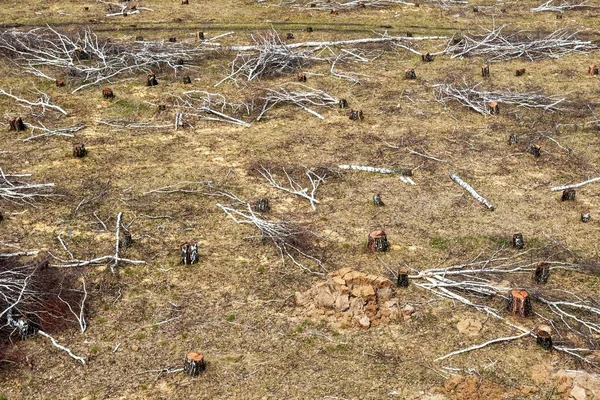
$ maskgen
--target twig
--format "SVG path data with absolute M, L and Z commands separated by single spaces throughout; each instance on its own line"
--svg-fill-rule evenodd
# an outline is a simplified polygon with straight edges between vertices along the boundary
M 85 365 L 85 358 L 80 356 L 75 355 L 70 349 L 62 345 L 53 337 L 47 333 L 41 330 L 40 329 L 37 333 L 49 339 L 55 347 L 65 352 L 72 358 L 80 362 Z

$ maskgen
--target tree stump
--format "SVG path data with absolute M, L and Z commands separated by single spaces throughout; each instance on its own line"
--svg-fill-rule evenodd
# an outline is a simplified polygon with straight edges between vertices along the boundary
M 373 204 L 376 206 L 380 207 L 385 205 L 381 198 L 381 195 L 379 194 L 375 194 L 373 197 Z
M 364 116 L 362 110 L 355 110 L 351 109 L 349 116 L 349 119 L 352 120 L 363 120 L 364 118 Z
M 204 32 L 200 31 L 198 31 L 197 30 L 196 35 L 197 40 L 205 40 L 205 36 Z
M 189 5 L 189 0 L 182 0 L 181 3 L 183 5 Z
M 307 77 L 305 73 L 300 72 L 297 76 L 297 80 L 300 82 L 305 82 L 307 81 Z
M 336 9 L 335 8 L 331 9 L 330 14 L 334 15 L 338 15 L 339 13 L 340 12 Z
M 114 94 L 112 90 L 109 88 L 106 88 L 102 89 L 102 94 L 103 98 L 107 99 L 111 99 L 114 98 Z
M 26 130 L 26 127 L 21 117 L 15 117 L 10 120 L 9 121 L 9 130 L 12 131 L 16 131 L 18 132 Z
M 489 78 L 490 76 L 490 74 L 489 65 L 485 64 L 487 65 L 483 65 L 481 69 L 482 77 L 485 78 Z
M 592 76 L 597 75 L 599 75 L 599 69 L 597 65 L 595 64 L 593 64 L 589 66 L 588 71 L 588 75 Z
M 557 20 L 561 20 L 563 19 L 563 15 L 561 14 L 557 14 L 556 17 Z
M 524 247 L 524 242 L 523 235 L 520 233 L 518 232 L 513 234 L 512 243 L 514 248 L 519 249 L 523 249 Z
M 129 247 L 133 244 L 133 241 L 131 233 L 127 231 L 124 231 L 123 234 L 120 239 L 119 244 L 119 248 L 124 248 L 122 249 Z
M 158 110 L 159 112 L 167 110 L 166 109 L 166 105 L 162 104 L 159 104 L 158 106 Z
M 525 74 L 526 70 L 525 68 L 520 68 L 522 69 L 517 69 L 515 72 L 515 76 L 520 77 L 518 76 L 523 76 Z
M 311 27 L 309 26 L 305 28 L 305 31 L 309 33 L 311 33 L 315 30 Z
M 575 201 L 576 191 L 576 190 L 571 188 L 569 189 L 565 189 L 562 194 L 561 199 L 561 201 Z
M 407 69 L 405 72 L 405 78 L 409 80 L 412 80 L 417 79 L 416 73 L 414 69 L 410 68 L 412 69 Z
M 0 221 L 3 221 L 4 220 L 4 216 L 1 210 L 0 213 Z
M 518 139 L 517 135 L 513 134 L 512 133 L 509 137 L 509 142 L 508 140 L 509 145 L 516 145 L 518 143 Z
M 585 223 L 589 222 L 591 218 L 591 214 L 589 209 L 585 209 L 581 214 L 581 221 Z
M 339 100 L 339 106 L 342 110 L 343 109 L 348 107 L 348 103 L 346 99 L 344 98 L 343 98 Z
M 540 262 L 537 266 L 535 271 L 534 274 L 534 279 L 536 283 L 541 284 L 545 284 L 547 283 L 550 271 L 549 268 L 549 264 L 544 262 Z
M 255 210 L 262 213 L 265 213 L 270 211 L 270 206 L 269 201 L 267 198 L 263 198 L 263 199 L 258 200 L 255 205 Z
M 181 244 L 181 250 L 182 264 L 187 265 L 196 264 L 199 260 L 198 249 L 198 245 L 196 241 L 192 241 Z
M 403 287 L 405 288 L 409 286 L 408 269 L 404 267 L 403 267 L 398 270 L 397 285 L 399 287 Z
M 155 73 L 151 72 L 149 72 L 147 76 L 146 82 L 146 86 L 149 87 L 158 85 L 158 81 L 157 81 Z
M 532 144 L 529 149 L 529 151 L 535 158 L 539 158 L 541 155 L 541 147 L 538 145 Z
M 59 78 L 58 77 L 55 81 L 56 86 L 59 87 L 64 87 L 65 85 L 65 83 L 63 79 Z
M 198 374 L 206 369 L 206 364 L 203 355 L 199 353 L 193 352 L 187 353 L 184 363 L 184 373 L 192 377 L 197 376 Z
M 493 101 L 488 104 L 488 110 L 491 116 L 492 115 L 499 115 L 499 106 L 498 102 Z
M 436 57 L 430 54 L 431 53 L 427 53 L 423 55 L 422 56 L 422 61 L 425 62 L 433 62 L 435 58 Z
M 372 251 L 382 252 L 386 252 L 389 248 L 389 244 L 387 240 L 387 236 L 383 230 L 372 231 L 368 236 L 367 248 Z
M 178 58 L 176 61 L 176 65 L 181 66 L 183 66 L 185 62 L 186 61 L 182 58 Z
M 539 345 L 546 350 L 551 350 L 553 346 L 553 344 L 552 339 L 550 334 L 547 330 L 542 328 L 538 328 L 536 332 L 537 337 L 536 341 L 538 345 Z
M 508 309 L 513 315 L 521 317 L 526 317 L 530 315 L 532 307 L 529 293 L 526 290 L 514 289 L 509 292 L 509 300 Z
M 173 43 L 177 42 L 177 38 L 175 37 L 169 37 L 168 41 L 172 43 Z
M 85 147 L 84 143 L 73 144 L 73 156 L 77 158 L 81 158 L 85 157 L 88 153 L 87 149 Z
M 136 36 L 135 41 L 139 41 L 143 42 L 144 41 L 144 37 L 142 36 Z
M 289 40 L 293 40 L 295 38 L 293 33 L 289 32 L 288 34 L 287 32 L 286 39 Z
M 184 76 L 183 79 L 183 83 L 186 84 L 191 84 L 191 78 L 188 76 Z
M 358 8 L 366 8 L 366 4 L 362 1 L 359 1 L 358 6 L 357 4 Z

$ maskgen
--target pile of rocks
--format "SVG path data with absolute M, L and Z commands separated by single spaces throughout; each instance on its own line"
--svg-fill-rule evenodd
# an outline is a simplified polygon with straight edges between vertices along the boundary
M 395 291 L 392 282 L 387 278 L 363 273 L 350 268 L 344 268 L 327 274 L 327 282 L 320 282 L 310 289 L 303 293 L 297 292 L 295 296 L 296 305 L 305 309 L 307 314 L 316 316 L 323 315 L 332 317 L 343 325 L 367 328 L 405 319 L 409 319 L 414 310 L 411 305 L 400 309 L 398 300 L 395 296 Z

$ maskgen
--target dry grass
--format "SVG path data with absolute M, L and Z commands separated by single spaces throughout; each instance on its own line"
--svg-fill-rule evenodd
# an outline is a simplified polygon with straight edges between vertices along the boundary
M 308 85 L 325 91 L 364 111 L 365 121 L 350 121 L 345 110 L 322 111 L 325 121 L 286 106 L 249 128 L 206 122 L 181 130 L 113 129 L 94 123 L 98 120 L 122 119 L 172 123 L 172 108 L 156 116 L 153 104 L 166 103 L 167 96 L 191 89 L 223 93 L 230 100 L 245 100 L 263 88 L 294 81 L 295 75 L 253 82 L 246 87 L 212 86 L 228 73 L 233 54 L 218 53 L 201 61 L 188 86 L 167 71 L 157 73 L 159 86 L 146 88 L 143 71 L 111 86 L 117 98 L 103 101 L 98 87 L 70 95 L 68 78 L 66 89 L 19 73 L 12 65 L 2 64 L 2 87 L 25 95 L 33 86 L 50 93 L 54 101 L 71 113 L 66 119 L 53 114 L 44 123 L 65 126 L 84 121 L 89 127 L 76 134 L 76 140 L 52 138 L 22 143 L 26 133 L 5 132 L 0 147 L 0 166 L 12 173 L 33 173 L 38 181 L 54 182 L 61 197 L 32 209 L 0 202 L 6 220 L 0 222 L 0 244 L 61 253 L 55 235 L 60 234 L 79 259 L 111 253 L 114 244 L 112 230 L 117 212 L 123 212 L 135 240 L 126 257 L 146 260 L 148 265 L 122 268 L 114 277 L 106 267 L 91 268 L 89 330 L 83 335 L 68 329 L 56 336 L 90 361 L 85 369 L 39 338 L 18 344 L 17 364 L 1 364 L 0 393 L 8 398 L 63 398 L 67 399 L 148 398 L 423 398 L 424 393 L 442 392 L 449 398 L 460 398 L 443 390 L 444 377 L 432 360 L 450 351 L 511 333 L 488 320 L 478 338 L 460 336 L 455 324 L 466 316 L 484 320 L 484 316 L 448 301 L 429 302 L 431 295 L 412 286 L 401 294 L 401 302 L 416 304 L 417 314 L 408 322 L 365 330 L 336 327 L 323 318 L 308 318 L 292 306 L 290 295 L 306 289 L 318 279 L 282 263 L 276 251 L 247 238 L 254 233 L 233 223 L 215 206 L 217 199 L 197 193 L 143 194 L 147 191 L 181 181 L 211 180 L 248 201 L 269 197 L 273 216 L 308 225 L 325 239 L 325 266 L 330 270 L 350 266 L 383 276 L 403 263 L 417 269 L 467 260 L 505 245 L 515 231 L 523 232 L 527 246 L 545 246 L 554 237 L 586 259 L 597 259 L 600 226 L 595 220 L 600 204 L 595 184 L 578 189 L 576 202 L 561 203 L 550 187 L 596 176 L 598 132 L 568 126 L 553 132 L 553 122 L 581 124 L 583 120 L 508 107 L 498 116 L 486 117 L 452 105 L 446 108 L 434 101 L 431 84 L 450 79 L 480 81 L 481 59 L 451 60 L 440 55 L 433 63 L 423 63 L 415 54 L 391 50 L 372 63 L 340 66 L 341 70 L 367 74 L 360 86 L 328 76 L 329 66 L 316 64 L 308 70 Z M 92 29 L 120 40 L 167 38 L 171 35 L 193 43 L 195 30 L 204 30 L 208 37 L 230 30 L 237 32 L 222 43 L 249 43 L 247 33 L 264 31 L 272 25 L 282 33 L 293 32 L 297 41 L 366 37 L 387 24 L 389 34 L 446 34 L 492 24 L 491 11 L 472 12 L 472 7 L 445 10 L 429 6 L 353 11 L 331 17 L 327 12 L 282 9 L 249 1 L 214 2 L 191 0 L 187 8 L 175 0 L 139 2 L 155 10 L 122 18 L 105 18 L 102 5 L 63 0 L 3 8 L 4 19 L 32 27 L 49 23 L 69 31 L 94 18 Z M 536 385 L 537 391 L 528 398 L 549 398 L 556 382 L 532 382 L 532 366 L 572 369 L 579 365 L 562 355 L 545 352 L 528 339 L 516 343 L 502 344 L 452 359 L 446 365 L 477 371 L 486 385 L 494 385 L 519 399 L 521 386 Z M 542 89 L 547 92 L 591 100 L 598 97 L 598 78 L 586 77 L 587 66 L 598 61 L 597 54 L 531 63 L 516 61 L 493 64 L 487 88 Z M 397 177 L 349 171 L 319 187 L 317 211 L 312 212 L 307 202 L 268 186 L 263 179 L 248 172 L 250 166 L 268 159 L 282 165 L 325 165 L 354 164 L 415 169 L 415 187 L 400 182 Z M 527 1 L 497 6 L 496 25 L 509 23 L 517 29 L 535 30 L 566 26 L 591 31 L 600 11 L 573 11 L 558 21 L 553 14 L 527 12 L 538 2 Z M 159 377 L 145 371 L 180 366 L 187 351 L 201 351 L 209 362 L 207 372 L 194 380 L 179 374 Z M 576 287 L 587 296 L 598 292 L 598 277 L 558 272 L 549 285 Z M 386 230 L 392 250 L 378 257 L 364 251 L 368 232 L 380 228 Z M 453 169 L 496 206 L 494 213 L 486 210 L 446 176 Z M 200 264 L 179 266 L 178 244 L 193 239 L 199 240 Z M 0 107 L 6 115 L 23 114 L 26 124 L 31 117 L 7 98 L 0 97 Z M 90 155 L 83 159 L 71 158 L 71 143 L 83 140 Z M 540 143 L 544 152 L 539 160 L 524 152 L 530 142 Z M 592 223 L 580 224 L 578 214 L 586 207 L 592 210 Z M 423 52 L 443 49 L 443 42 L 420 43 Z M 376 209 L 369 199 L 378 192 L 387 206 Z M 415 67 L 418 81 L 404 80 L 404 69 Z M 443 163 L 410 154 L 410 150 L 430 154 L 447 162 Z M 530 276 L 511 277 L 515 285 L 530 285 Z M 509 134 L 518 133 L 520 146 L 508 147 Z M 540 134 L 548 134 L 573 152 L 568 153 Z M 106 222 L 110 230 L 102 232 L 93 212 Z M 526 76 L 514 77 L 514 70 L 525 66 Z M 83 198 L 91 199 L 105 193 L 74 211 Z M 175 321 L 157 327 L 158 322 L 179 316 Z M 312 35 L 302 30 L 307 24 L 316 28 Z M 27 355 L 33 368 L 22 361 Z

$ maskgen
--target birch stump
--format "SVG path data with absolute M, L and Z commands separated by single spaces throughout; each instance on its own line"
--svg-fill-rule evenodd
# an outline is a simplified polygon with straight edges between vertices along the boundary
M 184 363 L 184 372 L 188 375 L 192 377 L 197 376 L 198 374 L 206 369 L 206 364 L 203 355 L 199 353 L 193 352 L 187 353 Z
M 547 350 L 551 350 L 553 346 L 553 344 L 552 339 L 550 334 L 547 330 L 542 328 L 538 328 L 536 332 L 537 337 L 536 341 L 538 345 Z
M 403 287 L 405 288 L 409 286 L 408 269 L 404 267 L 398 270 L 397 286 L 399 287 Z
M 522 234 L 517 232 L 518 233 L 513 234 L 513 236 L 512 243 L 514 248 L 519 249 L 523 249 L 524 245 L 524 241 L 523 236 Z
M 378 230 L 370 233 L 368 239 L 367 247 L 370 251 L 385 252 L 389 249 L 389 245 L 386 234 L 383 230 Z
M 541 284 L 546 284 L 548 280 L 550 271 L 549 268 L 549 264 L 544 262 L 540 262 L 537 266 L 535 271 L 534 274 L 534 279 L 536 283 Z

